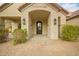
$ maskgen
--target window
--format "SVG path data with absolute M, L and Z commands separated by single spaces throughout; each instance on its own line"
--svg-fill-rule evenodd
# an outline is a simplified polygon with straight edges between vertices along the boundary
M 37 26 L 38 26 L 38 30 L 41 30 L 41 23 L 38 23 Z
M 0 30 L 4 29 L 5 27 L 5 22 L 2 18 L 2 21 L 0 18 Z
M 26 25 L 26 22 L 24 18 L 23 21 L 23 25 Z
M 60 16 L 58 16 L 58 24 L 60 27 Z
M 58 17 L 58 36 L 60 39 L 60 19 L 61 19 L 59 15 Z
M 56 25 L 56 19 L 54 19 L 54 25 Z

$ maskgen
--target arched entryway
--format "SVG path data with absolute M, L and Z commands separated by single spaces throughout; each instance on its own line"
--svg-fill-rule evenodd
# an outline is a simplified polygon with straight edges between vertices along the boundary
M 50 13 L 49 11 L 41 10 L 35 10 L 30 12 L 29 13 L 29 23 L 30 27 L 29 25 L 30 34 L 32 35 L 36 35 L 40 34 L 44 35 L 48 34 L 48 21 Z

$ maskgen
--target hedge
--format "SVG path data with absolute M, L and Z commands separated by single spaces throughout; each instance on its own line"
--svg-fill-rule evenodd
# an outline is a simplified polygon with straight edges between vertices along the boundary
M 8 37 L 8 32 L 9 34 L 8 30 L 2 30 L 4 29 L 0 30 L 0 43 L 2 43 L 6 42 Z
M 62 31 L 62 39 L 64 40 L 71 41 L 78 40 L 79 36 L 79 26 L 68 25 L 64 25 L 66 26 L 63 26 Z

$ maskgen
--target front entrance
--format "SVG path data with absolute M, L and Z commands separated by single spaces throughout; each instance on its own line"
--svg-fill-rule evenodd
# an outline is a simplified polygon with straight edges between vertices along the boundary
M 34 10 L 30 12 L 29 13 L 29 32 L 30 36 L 37 35 L 47 35 L 48 33 L 48 25 L 49 27 L 48 22 L 50 12 L 49 11 L 41 10 Z
M 36 33 L 38 34 L 42 34 L 42 22 L 41 21 L 37 21 L 36 24 Z

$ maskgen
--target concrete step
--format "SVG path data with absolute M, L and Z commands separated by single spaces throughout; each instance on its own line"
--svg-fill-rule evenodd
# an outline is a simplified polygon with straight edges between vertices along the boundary
M 31 40 L 47 40 L 49 38 L 45 35 L 33 35 L 35 36 L 31 37 Z

